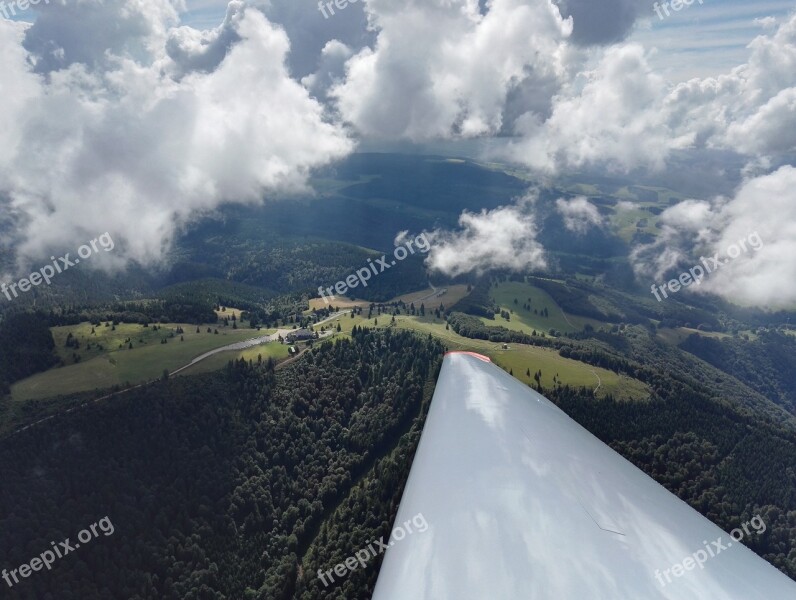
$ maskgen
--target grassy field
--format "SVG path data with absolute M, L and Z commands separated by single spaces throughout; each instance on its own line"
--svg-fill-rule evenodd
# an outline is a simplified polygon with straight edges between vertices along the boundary
M 649 392 L 645 384 L 638 381 L 601 368 L 594 367 L 574 360 L 561 357 L 556 350 L 518 344 L 508 344 L 508 349 L 503 349 L 503 344 L 465 338 L 450 330 L 445 330 L 445 323 L 428 318 L 398 316 L 396 320 L 399 327 L 431 334 L 441 339 L 452 350 L 472 350 L 488 356 L 498 365 L 508 371 L 513 371 L 514 377 L 526 383 L 532 383 L 534 372 L 542 370 L 541 384 L 546 388 L 553 387 L 556 383 L 587 387 L 597 390 L 597 395 L 601 397 L 610 393 L 618 399 L 629 400 L 639 400 L 648 398 Z
M 264 330 L 258 331 L 240 327 L 236 329 L 217 324 L 210 327 L 211 333 L 207 333 L 208 326 L 201 326 L 197 334 L 197 326 L 188 324 L 151 324 L 147 327 L 137 324 L 119 324 L 114 327 L 110 325 L 92 326 L 89 322 L 76 325 L 51 328 L 58 356 L 68 365 L 76 363 L 72 354 L 79 354 L 82 362 L 116 351 L 128 350 L 131 343 L 134 349 L 153 345 L 164 346 L 169 344 L 160 344 L 164 338 L 170 342 L 180 342 L 180 336 L 177 332 L 178 328 L 184 330 L 183 336 L 187 349 L 193 348 L 196 344 L 205 349 L 204 343 L 200 339 L 224 336 L 230 336 L 235 339 L 224 337 L 225 343 L 212 346 L 209 349 L 237 341 L 268 334 L 274 330 Z M 69 334 L 80 343 L 79 349 L 65 346 Z M 212 332 L 216 330 L 220 332 L 218 336 Z
M 351 308 L 357 306 L 362 306 L 364 307 L 370 305 L 364 301 L 352 300 L 343 296 L 336 296 L 336 298 L 328 304 L 321 298 L 313 298 L 309 300 L 309 311 L 323 309 L 331 306 L 342 309 Z
M 646 385 L 634 379 L 576 361 L 562 357 L 554 350 L 519 344 L 509 344 L 507 349 L 503 349 L 503 344 L 465 338 L 446 328 L 446 322 L 430 315 L 419 317 L 398 315 L 394 327 L 431 335 L 441 340 L 450 350 L 470 350 L 489 356 L 497 365 L 512 373 L 516 378 L 526 383 L 532 383 L 535 371 L 542 370 L 542 387 L 551 388 L 558 384 L 587 387 L 596 390 L 597 396 L 602 397 L 610 393 L 620 400 L 643 400 L 649 398 L 649 391 Z M 348 336 L 355 325 L 382 328 L 390 326 L 391 315 L 383 315 L 375 319 L 342 317 L 341 322 L 342 332 L 334 337 Z
M 196 325 L 176 324 L 144 327 L 140 325 L 94 326 L 85 322 L 80 325 L 52 328 L 58 351 L 67 364 L 73 361 L 72 354 L 77 351 L 82 357 L 80 362 L 45 372 L 16 383 L 12 388 L 12 400 L 22 401 L 138 383 L 158 378 L 167 370 L 171 372 L 187 364 L 195 357 L 211 350 L 273 332 L 217 327 L 219 334 L 207 333 L 206 325 L 196 334 Z M 621 399 L 642 399 L 648 397 L 647 388 L 640 382 L 560 356 L 554 350 L 511 344 L 507 350 L 500 344 L 465 338 L 446 328 L 445 321 L 435 318 L 431 310 L 438 305 L 435 297 L 431 303 L 423 301 L 427 309 L 426 317 L 397 316 L 394 326 L 436 336 L 451 349 L 471 350 L 482 353 L 526 383 L 532 382 L 535 371 L 542 370 L 542 386 L 549 387 L 560 384 L 590 387 L 600 396 L 610 393 Z M 587 320 L 576 317 L 565 318 L 558 307 L 546 293 L 526 284 L 506 283 L 495 289 L 496 296 L 506 308 L 513 307 L 514 296 L 526 302 L 530 296 L 533 307 L 549 309 L 550 317 L 546 319 L 518 307 L 509 323 L 499 318 L 494 322 L 529 331 L 568 328 L 580 329 Z M 229 360 L 241 358 L 256 361 L 258 356 L 280 360 L 288 358 L 288 345 L 272 343 L 245 350 L 219 353 L 184 371 L 179 375 L 213 371 L 224 367 Z M 385 314 L 375 318 L 342 316 L 328 326 L 341 325 L 341 331 L 332 338 L 349 336 L 354 325 L 383 328 L 391 325 L 391 316 Z M 448 307 L 467 293 L 465 286 L 455 286 L 437 298 Z M 80 349 L 66 348 L 65 342 L 69 333 L 80 342 Z M 403 296 L 405 302 L 416 301 L 433 291 Z M 179 326 L 185 331 L 177 334 Z
M 191 375 L 215 371 L 224 368 L 230 360 L 237 360 L 242 358 L 248 361 L 257 362 L 259 355 L 265 362 L 270 357 L 277 361 L 285 359 L 289 357 L 289 345 L 276 342 L 262 345 L 240 351 L 232 351 L 222 352 L 212 356 L 181 372 L 176 376 Z
M 633 238 L 637 232 L 641 232 L 656 235 L 659 231 L 656 226 L 658 222 L 658 216 L 648 210 L 648 208 L 635 202 L 636 206 L 632 208 L 616 209 L 611 219 L 612 224 L 618 237 L 629 243 Z
M 161 325 L 156 332 L 151 324 L 147 329 L 140 325 L 124 324 L 117 325 L 114 332 L 111 327 L 94 327 L 95 334 L 91 334 L 92 324 L 84 323 L 79 325 L 52 328 L 58 353 L 67 360 L 67 365 L 38 374 L 12 385 L 12 399 L 18 401 L 43 398 L 55 395 L 86 391 L 118 385 L 132 384 L 154 379 L 162 375 L 164 369 L 172 371 L 188 363 L 196 356 L 220 347 L 270 333 L 265 330 L 237 329 L 217 327 L 219 334 L 207 333 L 207 326 L 196 333 L 196 325 L 178 324 Z M 81 349 L 64 348 L 69 332 L 81 342 Z M 167 337 L 179 327 L 185 330 L 182 342 L 178 333 L 174 338 Z M 83 358 L 74 365 L 71 356 L 76 350 Z M 160 342 L 165 338 L 169 340 L 165 345 Z M 133 342 L 133 350 L 129 349 L 129 342 Z M 89 341 L 93 348 L 87 350 Z
M 234 308 L 228 307 L 223 307 L 224 310 L 216 310 L 214 311 L 219 319 L 219 322 L 225 318 L 232 319 L 233 315 L 237 321 L 240 321 L 241 317 L 242 310 Z
M 386 303 L 402 301 L 408 305 L 414 301 L 418 309 L 421 302 L 425 305 L 427 310 L 433 310 L 442 305 L 450 307 L 468 294 L 466 285 L 454 285 L 449 287 L 436 289 L 429 288 L 394 298 Z M 367 301 L 353 300 L 338 296 L 331 304 L 337 308 L 345 309 L 357 306 L 366 308 L 371 304 Z M 328 306 L 322 298 L 314 298 L 309 301 L 309 310 L 326 308 Z M 442 293 L 438 296 L 434 295 L 438 292 Z
M 466 285 L 452 285 L 452 286 L 436 288 L 436 290 L 431 288 L 418 292 L 403 295 L 393 300 L 396 301 L 401 300 L 407 305 L 414 302 L 418 310 L 421 303 L 425 305 L 426 310 L 434 310 L 440 306 L 450 307 L 468 294 Z M 430 294 L 434 296 L 429 298 Z
M 551 328 L 563 332 L 581 331 L 587 323 L 597 328 L 605 324 L 596 320 L 572 315 L 567 315 L 547 292 L 528 284 L 520 282 L 503 282 L 491 289 L 491 296 L 502 309 L 511 313 L 509 322 L 497 314 L 493 321 L 481 316 L 480 320 L 487 326 L 502 326 L 512 330 L 530 333 L 534 330 L 547 333 Z M 528 303 L 530 298 L 530 310 L 526 310 L 523 305 Z M 547 318 L 541 315 L 545 308 L 548 313 Z
M 733 337 L 728 333 L 700 331 L 696 329 L 683 327 L 677 328 L 669 328 L 659 329 L 656 336 L 671 345 L 678 345 L 691 335 L 696 333 L 704 337 L 708 337 L 712 338 L 721 339 Z

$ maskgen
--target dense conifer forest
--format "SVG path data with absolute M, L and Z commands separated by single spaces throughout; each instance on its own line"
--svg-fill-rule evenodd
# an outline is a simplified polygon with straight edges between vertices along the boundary
M 51 541 L 64 540 L 107 515 L 116 531 L 64 557 L 51 571 L 36 573 L 7 592 L 12 598 L 74 600 L 118 598 L 149 599 L 293 598 L 301 555 L 313 540 L 325 514 L 349 496 L 351 486 L 367 473 L 378 458 L 389 455 L 403 433 L 409 429 L 428 397 L 442 356 L 442 347 L 436 342 L 407 333 L 355 331 L 353 340 L 323 344 L 294 364 L 275 374 L 270 364 L 231 363 L 223 373 L 160 382 L 88 408 L 68 413 L 3 441 L 0 446 L 0 547 L 8 548 L 3 565 L 19 565 L 49 548 Z M 381 467 L 375 480 L 391 498 L 400 492 L 411 457 L 407 451 L 396 465 Z M 356 527 L 377 530 L 393 519 L 394 502 L 374 503 L 372 516 Z
M 444 349 L 437 341 L 405 332 L 373 331 L 356 327 L 350 340 L 321 344 L 289 367 L 275 372 L 272 363 L 234 362 L 220 373 L 164 381 L 58 417 L 0 442 L 0 546 L 11 549 L 3 562 L 13 568 L 107 515 L 116 529 L 112 536 L 103 536 L 8 590 L 10 598 L 66 600 L 118 598 L 219 600 L 293 598 L 304 600 L 370 597 L 381 558 L 328 587 L 323 586 L 316 575 L 390 530 L 419 436 Z M 644 403 L 594 399 L 590 391 L 561 387 L 543 391 L 579 422 L 726 531 L 758 513 L 769 527 L 765 534 L 747 541 L 750 547 L 792 577 L 796 577 L 796 435 L 791 429 L 765 421 L 730 404 L 717 402 L 698 381 L 685 375 L 676 380 L 651 368 L 637 374 L 653 385 L 653 399 Z

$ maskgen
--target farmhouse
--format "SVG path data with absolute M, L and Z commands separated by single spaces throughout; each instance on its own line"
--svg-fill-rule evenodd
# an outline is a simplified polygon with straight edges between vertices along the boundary
M 313 339 L 315 338 L 315 333 L 307 329 L 298 329 L 287 334 L 286 338 L 288 342 L 292 343 L 298 341 Z

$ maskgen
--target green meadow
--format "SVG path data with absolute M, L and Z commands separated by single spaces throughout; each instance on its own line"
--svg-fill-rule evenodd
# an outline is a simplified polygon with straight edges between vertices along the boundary
M 277 361 L 289 358 L 289 345 L 278 342 L 273 342 L 239 351 L 225 351 L 212 356 L 180 372 L 177 376 L 190 375 L 215 371 L 224 368 L 230 360 L 236 360 L 243 359 L 248 361 L 257 362 L 260 357 L 264 362 L 271 358 Z
M 526 283 L 509 281 L 500 283 L 489 292 L 491 296 L 501 309 L 510 313 L 510 320 L 505 320 L 501 315 L 496 315 L 494 321 L 480 316 L 481 321 L 488 326 L 502 326 L 511 330 L 531 333 L 535 330 L 539 333 L 548 333 L 551 328 L 561 332 L 570 332 L 581 331 L 586 324 L 591 324 L 595 329 L 605 324 L 593 319 L 566 314 L 550 295 L 545 291 Z M 529 311 L 523 306 L 530 306 Z M 545 309 L 548 316 L 543 316 Z
M 162 376 L 164 370 L 173 371 L 189 363 L 195 357 L 214 349 L 270 333 L 266 330 L 236 329 L 215 325 L 208 334 L 206 326 L 200 328 L 200 333 L 196 333 L 197 325 L 179 324 L 158 325 L 158 331 L 150 324 L 147 328 L 137 324 L 119 324 L 114 328 L 83 323 L 78 325 L 52 328 L 57 352 L 66 365 L 33 376 L 12 385 L 12 398 L 17 401 L 46 398 L 52 396 L 145 382 Z M 78 349 L 65 346 L 69 333 L 81 344 Z M 179 326 L 185 331 L 182 335 L 175 332 Z M 74 353 L 81 355 L 78 363 L 74 359 Z
M 12 399 L 22 401 L 136 384 L 159 378 L 165 370 L 171 372 L 189 363 L 193 358 L 211 350 L 272 332 L 216 326 L 207 334 L 207 326 L 200 327 L 197 334 L 195 325 L 172 324 L 144 327 L 140 325 L 122 324 L 115 326 L 83 324 L 52 328 L 58 354 L 66 364 L 18 382 L 12 387 Z M 561 356 L 554 350 L 519 344 L 503 344 L 465 338 L 446 328 L 446 323 L 429 312 L 425 317 L 400 315 L 392 326 L 390 315 L 371 318 L 343 316 L 327 325 L 333 329 L 340 323 L 341 331 L 331 338 L 349 336 L 354 325 L 383 328 L 393 326 L 435 336 L 453 350 L 471 350 L 487 355 L 497 364 L 525 383 L 534 383 L 533 375 L 541 369 L 541 386 L 548 388 L 565 384 L 594 389 L 599 397 L 611 393 L 618 399 L 645 399 L 649 390 L 641 382 Z M 514 311 L 509 322 L 499 317 L 492 321 L 484 319 L 485 323 L 528 332 L 554 329 L 572 331 L 581 329 L 585 323 L 600 325 L 597 321 L 566 315 L 546 292 L 525 283 L 506 282 L 493 289 L 494 299 L 505 309 Z M 272 358 L 278 361 L 288 358 L 288 346 L 276 342 L 247 349 L 219 353 L 181 372 L 180 376 L 214 371 L 222 368 L 231 360 L 242 358 L 253 361 Z M 65 346 L 69 334 L 81 344 L 78 349 Z M 532 311 L 527 311 L 521 306 L 530 299 Z M 546 318 L 537 313 L 546 308 L 550 315 Z M 79 362 L 74 362 L 74 354 L 80 354 Z M 179 326 L 185 331 L 177 334 Z
M 617 400 L 646 400 L 649 396 L 649 388 L 640 381 L 574 360 L 561 357 L 556 350 L 519 344 L 507 344 L 507 348 L 501 343 L 465 338 L 446 328 L 446 322 L 431 315 L 420 317 L 398 315 L 394 327 L 415 331 L 425 335 L 429 334 L 439 339 L 451 350 L 469 350 L 488 356 L 497 365 L 512 373 L 514 377 L 525 383 L 534 383 L 533 376 L 538 370 L 542 371 L 541 381 L 543 388 L 551 388 L 558 385 L 593 388 L 599 398 L 611 393 Z M 375 318 L 367 319 L 358 316 L 353 319 L 348 316 L 341 318 L 342 332 L 336 336 L 348 336 L 355 325 L 382 328 L 390 326 L 391 315 L 383 315 L 377 318 L 378 324 L 374 325 Z

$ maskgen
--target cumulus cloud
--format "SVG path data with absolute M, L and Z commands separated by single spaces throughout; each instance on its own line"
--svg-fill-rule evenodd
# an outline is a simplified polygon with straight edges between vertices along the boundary
M 198 30 L 191 27 L 176 27 L 169 32 L 166 44 L 166 51 L 175 71 L 175 76 L 179 76 L 185 73 L 193 71 L 201 71 L 208 72 L 214 70 L 222 61 L 233 45 L 241 40 L 237 30 L 240 21 L 245 13 L 245 3 L 239 0 L 233 0 L 228 6 L 224 22 L 216 28 L 211 30 Z
M 324 101 L 328 100 L 328 90 L 333 86 L 342 82 L 345 76 L 345 63 L 353 54 L 352 49 L 338 40 L 331 40 L 323 48 L 317 71 L 302 78 L 301 82 L 310 92 L 313 96 Z
M 727 142 L 746 154 L 771 154 L 780 155 L 796 151 L 796 87 L 792 87 L 782 91 L 758 108 L 755 112 L 745 119 L 731 124 L 726 133 Z
M 600 227 L 603 223 L 603 219 L 596 206 L 589 202 L 587 198 L 582 195 L 571 200 L 567 200 L 560 198 L 556 200 L 556 209 L 562 217 L 564 221 L 565 227 L 569 230 L 579 234 L 584 234 L 592 227 Z
M 647 51 L 638 44 L 620 43 L 636 19 L 640 7 L 650 8 L 639 0 L 614 0 L 599 5 L 585 0 L 490 0 L 413 0 L 397 4 L 388 0 L 365 0 L 362 4 L 375 40 L 363 47 L 341 40 L 326 46 L 305 83 L 318 98 L 329 99 L 339 113 L 363 138 L 424 140 L 501 136 L 513 139 L 508 149 L 496 150 L 497 158 L 506 158 L 545 173 L 600 167 L 614 172 L 661 171 L 674 152 L 685 150 L 730 151 L 753 155 L 783 155 L 796 151 L 796 13 L 778 25 L 767 19 L 765 32 L 750 43 L 748 61 L 723 75 L 671 85 L 651 69 Z M 581 49 L 581 45 L 610 44 L 605 48 Z
M 546 268 L 544 249 L 537 239 L 537 225 L 533 210 L 535 196 L 527 196 L 514 205 L 499 207 L 490 211 L 484 210 L 479 213 L 463 212 L 459 219 L 460 231 L 437 230 L 426 234 L 433 246 L 425 263 L 431 270 L 452 276 L 475 272 L 481 274 L 491 269 L 507 269 L 518 271 Z
M 28 29 L 22 39 L 18 26 L 0 21 L 0 51 L 5 59 L 0 80 L 5 105 L 0 117 L 0 198 L 16 222 L 15 234 L 2 240 L 5 246 L 15 248 L 21 263 L 55 251 L 65 251 L 108 230 L 118 245 L 112 255 L 118 261 L 157 262 L 179 228 L 226 202 L 258 202 L 267 194 L 304 190 L 311 169 L 346 155 L 354 146 L 341 127 L 325 120 L 323 107 L 287 72 L 288 37 L 259 11 L 234 2 L 222 28 L 212 33 L 169 28 L 174 15 L 167 2 L 141 3 L 75 3 L 59 10 L 74 20 L 115 19 L 109 6 L 124 14 L 114 40 L 90 39 L 81 49 L 59 28 L 48 44 L 43 42 L 53 22 L 47 18 Z M 47 48 L 64 48 L 59 63 Z M 39 74 L 45 63 L 49 73 Z
M 287 58 L 290 74 L 299 79 L 317 71 L 323 59 L 322 52 L 329 42 L 334 40 L 356 51 L 374 44 L 376 34 L 374 30 L 368 27 L 368 18 L 364 10 L 366 0 L 348 3 L 344 9 L 338 11 L 332 3 L 335 12 L 333 16 L 325 9 L 330 18 L 324 18 L 318 7 L 318 0 L 262 0 L 265 5 L 263 9 L 269 20 L 283 28 L 291 41 L 291 48 Z
M 636 247 L 632 256 L 637 273 L 661 281 L 665 276 L 699 263 L 702 257 L 719 256 L 722 265 L 704 278 L 700 285 L 690 285 L 690 291 L 716 294 L 731 302 L 774 308 L 791 307 L 796 301 L 796 168 L 784 165 L 773 173 L 753 178 L 743 183 L 732 198 L 716 198 L 712 202 L 689 200 L 670 208 L 661 215 L 662 233 L 654 244 Z M 743 251 L 731 250 L 733 246 Z
M 571 32 L 572 22 L 562 18 L 557 8 L 547 0 L 491 0 L 483 13 L 476 0 L 413 0 L 397 3 L 392 0 L 368 0 L 366 6 L 372 28 L 378 33 L 375 45 L 361 50 L 347 62 L 347 79 L 330 92 L 342 114 L 363 135 L 375 137 L 401 137 L 417 140 L 433 138 L 477 136 L 495 134 L 503 129 L 507 100 L 511 94 L 517 94 L 544 108 L 551 97 L 533 98 L 533 89 L 555 90 L 566 69 L 568 51 L 565 42 Z
M 773 32 L 758 36 L 749 46 L 750 59 L 727 74 L 715 78 L 695 79 L 678 85 L 669 94 L 665 103 L 668 124 L 674 131 L 694 131 L 694 140 L 697 146 L 734 149 L 747 154 L 778 154 L 796 151 L 796 138 L 793 133 L 796 122 L 796 12 Z
M 521 119 L 518 128 L 523 138 L 511 146 L 509 157 L 543 171 L 553 171 L 568 167 L 579 167 L 602 162 L 615 170 L 626 171 L 641 167 L 659 169 L 664 166 L 666 156 L 672 147 L 681 147 L 687 144 L 686 140 L 674 140 L 661 112 L 666 89 L 663 79 L 652 72 L 641 46 L 632 44 L 610 48 L 604 55 L 596 69 L 580 74 L 585 81 L 580 92 L 570 85 L 569 93 L 556 96 L 550 118 L 544 121 L 529 113 Z
M 710 202 L 698 200 L 687 200 L 665 210 L 660 216 L 658 223 L 660 231 L 653 243 L 636 246 L 631 253 L 631 261 L 638 276 L 649 276 L 659 279 L 675 268 L 688 266 L 689 262 L 693 264 L 695 248 L 710 242 L 712 233 L 711 228 L 714 217 L 714 207 Z M 717 204 L 722 199 L 717 199 Z
M 647 0 L 603 0 L 599 2 L 592 0 L 554 0 L 565 17 L 572 16 L 574 22 L 573 41 L 583 45 L 606 44 L 621 41 L 628 35 L 639 16 L 639 8 L 649 10 L 650 4 Z
M 703 283 L 705 291 L 717 294 L 732 302 L 777 308 L 792 307 L 796 301 L 796 167 L 784 166 L 771 174 L 750 180 L 741 187 L 735 197 L 717 212 L 717 236 L 710 249 L 725 256 L 728 248 L 753 234 L 758 234 L 764 246 L 757 250 L 752 249 L 736 258 L 730 258 L 722 268 L 708 277 Z
M 630 211 L 639 209 L 639 204 L 625 200 L 621 200 L 616 205 L 616 210 L 621 212 L 622 211 Z
M 60 2 L 40 3 L 36 8 L 38 15 L 34 23 L 27 32 L 24 44 L 36 66 L 36 70 L 43 73 L 66 68 L 74 64 L 81 64 L 88 69 L 107 67 L 115 56 L 136 56 L 142 59 L 156 56 L 161 50 L 168 36 L 169 29 L 177 24 L 179 19 L 178 11 L 184 6 L 181 0 L 111 0 L 84 2 L 65 0 Z
M 750 156 L 763 155 L 781 156 L 796 152 L 796 16 L 795 12 L 775 29 L 757 37 L 749 46 L 749 58 L 747 62 L 718 77 L 695 79 L 671 86 L 652 70 L 644 48 L 636 44 L 623 44 L 610 47 L 600 54 L 596 67 L 591 70 L 578 70 L 574 77 L 562 78 L 560 91 L 552 98 L 549 116 L 539 111 L 525 113 L 518 119 L 515 129 L 519 137 L 503 155 L 540 171 L 551 172 L 602 165 L 612 171 L 629 172 L 637 169 L 662 170 L 673 151 L 688 149 L 713 150 L 730 150 Z M 577 62 L 571 62 L 565 72 L 570 74 Z

